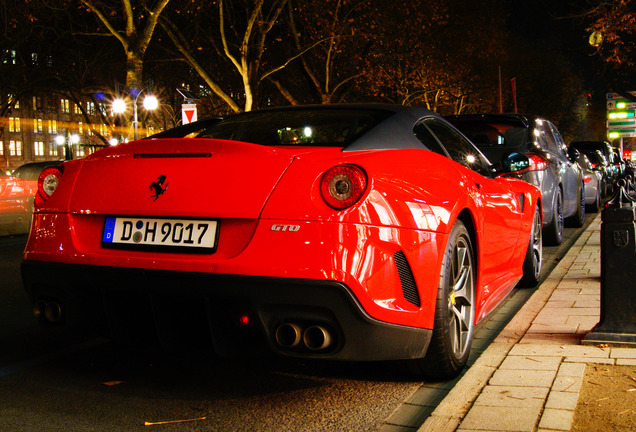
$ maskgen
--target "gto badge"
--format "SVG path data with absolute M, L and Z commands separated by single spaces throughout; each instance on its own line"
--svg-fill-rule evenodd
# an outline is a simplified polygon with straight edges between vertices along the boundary
M 295 232 L 299 230 L 301 226 L 297 225 L 285 225 L 275 224 L 271 226 L 271 230 L 274 231 L 284 231 Z
M 163 185 L 166 180 L 166 176 L 164 175 L 160 175 L 157 179 L 157 181 L 151 183 L 150 186 L 150 191 L 154 191 L 154 195 L 150 196 L 155 199 L 153 200 L 155 201 L 166 191 L 168 187 L 168 183 L 166 183 L 164 187 Z

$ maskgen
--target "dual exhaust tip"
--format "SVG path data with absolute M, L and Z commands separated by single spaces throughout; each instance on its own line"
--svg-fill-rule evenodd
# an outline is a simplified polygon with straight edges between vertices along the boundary
M 276 328 L 275 335 L 276 343 L 280 346 L 287 349 L 307 349 L 311 351 L 320 351 L 325 350 L 331 347 L 335 341 L 335 337 L 329 329 L 321 325 L 312 325 L 305 327 L 295 323 L 283 323 Z
M 33 309 L 34 316 L 40 320 L 47 323 L 56 324 L 62 323 L 64 319 L 64 311 L 62 305 L 58 301 L 54 300 L 39 300 L 35 302 Z

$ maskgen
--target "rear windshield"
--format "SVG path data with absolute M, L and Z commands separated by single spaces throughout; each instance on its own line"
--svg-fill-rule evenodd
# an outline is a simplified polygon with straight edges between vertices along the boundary
M 470 119 L 455 120 L 449 119 L 453 125 L 454 125 L 476 145 L 481 148 L 487 147 L 498 148 L 514 148 L 523 146 L 526 141 L 526 128 L 513 124 L 502 122 L 491 122 L 481 119 L 474 120 Z
M 586 155 L 591 162 L 597 164 L 603 164 L 603 166 L 606 162 L 604 157 L 594 151 L 595 152 L 585 152 Z
M 210 126 L 196 136 L 200 138 L 211 138 L 233 140 L 254 143 L 269 146 L 330 146 L 345 147 L 393 113 L 389 111 L 369 109 L 309 109 L 307 110 L 292 110 L 249 112 L 229 117 L 220 122 Z

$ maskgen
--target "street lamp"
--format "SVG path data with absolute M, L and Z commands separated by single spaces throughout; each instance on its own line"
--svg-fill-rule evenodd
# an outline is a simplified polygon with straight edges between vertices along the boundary
M 131 92 L 131 96 L 135 96 L 133 100 L 133 120 L 134 140 L 138 140 L 138 99 L 144 90 L 144 89 L 139 90 L 138 92 L 133 88 Z M 152 95 L 146 95 L 143 101 L 143 105 L 146 110 L 151 111 L 158 107 L 158 101 L 156 97 Z M 113 113 L 121 114 L 126 111 L 126 103 L 123 99 L 119 98 L 113 101 L 112 106 Z
M 58 146 L 64 146 L 65 159 L 69 160 L 73 159 L 73 156 L 71 148 L 71 144 L 78 144 L 80 140 L 80 136 L 78 134 L 74 134 L 68 135 L 68 132 L 66 137 L 63 135 L 58 135 L 54 138 L 55 142 Z

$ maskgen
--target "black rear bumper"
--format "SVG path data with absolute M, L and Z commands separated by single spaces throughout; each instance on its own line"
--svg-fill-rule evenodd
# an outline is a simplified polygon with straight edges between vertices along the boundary
M 346 286 L 337 282 L 166 271 L 25 261 L 21 264 L 24 286 L 32 301 L 53 299 L 62 304 L 67 324 L 105 323 L 111 336 L 118 340 L 138 344 L 157 342 L 167 348 L 177 348 L 184 344 L 211 344 L 220 355 L 238 355 L 258 353 L 268 349 L 282 355 L 345 360 L 391 360 L 424 357 L 431 337 L 431 330 L 392 324 L 370 318 Z M 295 322 L 301 327 L 319 325 L 333 333 L 333 341 L 327 349 L 312 350 L 301 347 L 283 347 L 275 341 L 275 331 L 281 324 Z

